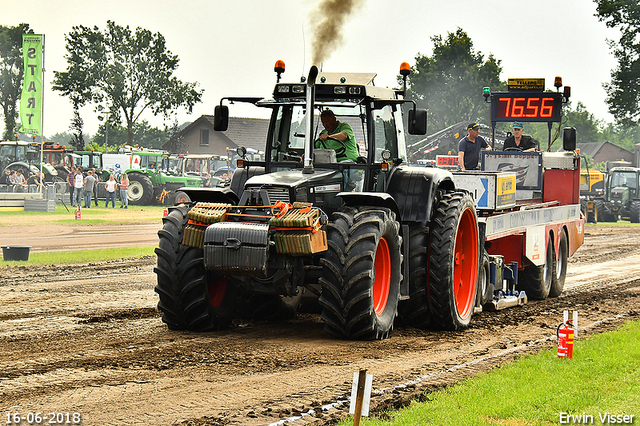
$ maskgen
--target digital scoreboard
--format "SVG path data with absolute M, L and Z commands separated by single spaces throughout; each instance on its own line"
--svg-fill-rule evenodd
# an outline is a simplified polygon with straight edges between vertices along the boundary
M 492 121 L 499 122 L 513 121 L 532 122 L 557 122 L 561 121 L 561 114 L 563 94 L 558 92 L 542 92 L 532 91 L 526 92 L 515 92 L 491 93 Z

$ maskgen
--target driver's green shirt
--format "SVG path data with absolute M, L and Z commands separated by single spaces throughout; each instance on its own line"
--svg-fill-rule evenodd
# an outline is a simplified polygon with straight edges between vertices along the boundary
M 359 155 L 359 154 L 353 131 L 349 124 L 338 121 L 336 130 L 331 134 L 336 134 L 344 131 L 348 136 L 344 142 L 346 149 L 343 153 L 343 148 L 340 142 L 332 140 L 323 141 L 317 140 L 315 142 L 315 147 L 323 149 L 334 149 L 336 152 L 336 157 L 337 161 L 351 160 L 356 161 Z M 328 134 L 328 132 L 325 128 L 320 134 Z

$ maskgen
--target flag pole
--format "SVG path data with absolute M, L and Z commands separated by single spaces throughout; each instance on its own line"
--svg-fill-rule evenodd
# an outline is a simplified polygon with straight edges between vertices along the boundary
M 44 184 L 43 168 L 43 164 L 44 134 L 43 130 L 44 120 L 44 104 L 45 70 L 45 34 L 42 34 L 42 80 L 41 113 L 40 136 L 41 136 L 40 157 L 40 180 L 39 191 L 42 199 L 42 192 Z M 55 185 L 55 182 L 52 183 Z

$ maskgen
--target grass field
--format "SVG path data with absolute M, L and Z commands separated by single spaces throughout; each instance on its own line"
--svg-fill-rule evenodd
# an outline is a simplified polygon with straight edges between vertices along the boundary
M 68 211 L 64 206 L 58 205 L 55 212 L 26 212 L 14 209 L 0 209 L 0 227 L 31 226 L 52 224 L 81 226 L 104 225 L 141 224 L 160 224 L 164 206 L 129 206 L 127 210 L 120 209 L 118 204 L 115 208 L 105 208 L 102 203 L 97 207 L 93 206 L 89 209 L 82 209 L 80 221 L 75 219 L 76 210 L 70 207 Z M 130 258 L 154 255 L 154 247 L 131 247 L 129 248 L 86 250 L 72 252 L 68 251 L 31 253 L 28 261 L 4 261 L 0 256 L 0 268 L 30 265 L 53 265 L 95 262 L 111 260 L 122 258 Z
M 34 224 L 45 224 L 49 223 L 62 224 L 84 225 L 101 224 L 131 224 L 158 223 L 165 207 L 159 206 L 129 206 L 128 209 L 119 209 L 119 202 L 115 208 L 105 208 L 102 203 L 98 207 L 93 206 L 89 209 L 85 208 L 81 210 L 81 220 L 75 220 L 76 211 L 74 207 L 68 206 L 68 211 L 63 205 L 57 205 L 55 212 L 26 212 L 21 210 L 9 209 L 0 209 L 0 226 L 16 226 Z
M 369 426 L 448 425 L 470 426 L 483 425 L 546 425 L 586 423 L 591 424 L 640 424 L 640 322 L 627 323 L 617 331 L 595 335 L 586 339 L 576 340 L 573 360 L 559 359 L 554 349 L 523 358 L 494 371 L 474 378 L 452 387 L 427 395 L 427 402 L 415 403 L 403 410 L 385 413 L 387 420 L 363 418 L 361 424 Z M 352 418 L 341 422 L 340 426 L 353 425 Z

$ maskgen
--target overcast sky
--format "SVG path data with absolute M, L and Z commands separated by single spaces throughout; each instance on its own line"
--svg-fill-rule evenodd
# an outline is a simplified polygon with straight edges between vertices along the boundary
M 163 0 L 31 0 L 27 2 L 0 0 L 0 24 L 10 27 L 25 22 L 37 33 L 45 34 L 45 91 L 44 134 L 51 135 L 68 130 L 73 111 L 68 99 L 50 90 L 53 72 L 66 70 L 64 37 L 74 25 L 97 26 L 104 31 L 108 19 L 122 26 L 141 27 L 164 35 L 169 50 L 181 59 L 176 76 L 183 81 L 198 82 L 204 91 L 203 102 L 195 106 L 191 116 L 182 110 L 178 115 L 179 122 L 193 121 L 203 114 L 213 114 L 213 109 L 223 96 L 270 96 L 275 82 L 273 67 L 276 60 L 281 59 L 287 63 L 283 81 L 298 81 L 312 64 L 311 44 L 314 24 L 323 20 L 316 10 L 320 0 L 191 0 L 183 2 Z M 460 27 L 470 36 L 476 50 L 487 56 L 491 54 L 502 61 L 503 71 L 501 78 L 546 78 L 547 88 L 552 88 L 555 75 L 562 76 L 565 84 L 571 86 L 574 105 L 580 100 L 596 118 L 613 121 L 607 111 L 602 83 L 610 81 L 610 72 L 616 63 L 606 43 L 607 38 L 617 39 L 617 31 L 606 28 L 595 16 L 595 3 L 591 0 L 447 0 L 406 0 L 401 2 L 385 0 L 359 0 L 362 4 L 343 26 L 343 42 L 335 48 L 323 65 L 323 70 L 329 72 L 377 72 L 376 85 L 394 87 L 400 63 L 406 61 L 413 65 L 416 54 L 432 55 L 433 35 L 446 35 Z M 100 124 L 91 105 L 81 109 L 86 133 L 94 134 Z M 253 106 L 231 105 L 231 116 L 260 116 Z M 145 116 L 151 125 L 162 127 L 162 119 Z M 429 129 L 430 134 L 440 129 Z

